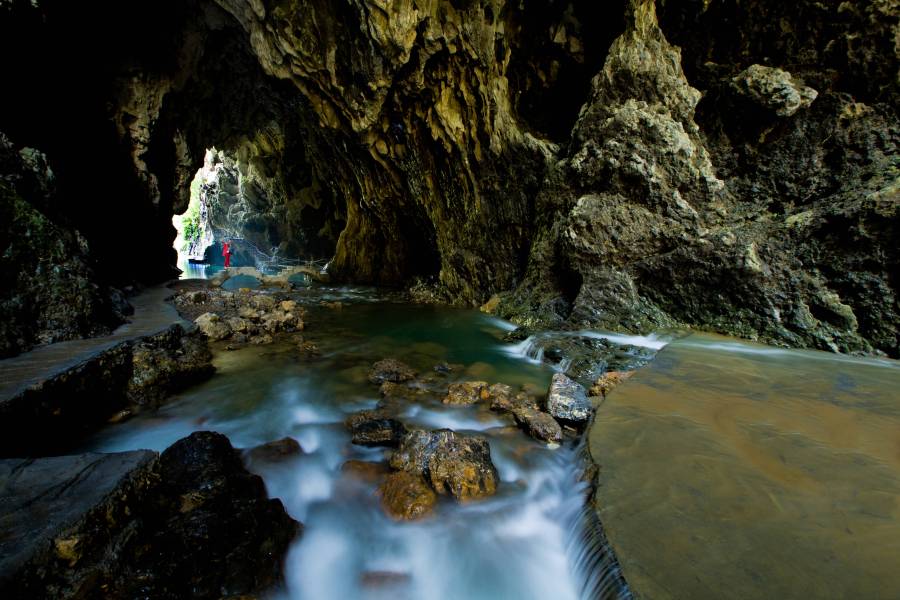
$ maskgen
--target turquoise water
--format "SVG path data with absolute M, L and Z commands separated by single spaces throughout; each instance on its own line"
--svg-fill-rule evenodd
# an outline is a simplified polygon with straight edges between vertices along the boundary
M 292 344 L 255 347 L 215 355 L 216 376 L 180 395 L 157 413 L 141 416 L 101 432 L 89 444 L 91 450 L 115 451 L 145 448 L 161 450 L 196 429 L 222 431 L 238 447 L 248 447 L 289 436 L 299 440 L 305 454 L 278 465 L 250 465 L 262 475 L 272 496 L 281 498 L 290 514 L 305 524 L 305 531 L 288 556 L 286 597 L 293 598 L 575 599 L 585 597 L 587 587 L 598 585 L 599 572 L 585 572 L 586 556 L 582 518 L 587 485 L 579 481 L 580 459 L 574 439 L 556 448 L 537 442 L 512 427 L 512 420 L 481 407 L 448 407 L 435 400 L 410 401 L 402 418 L 408 425 L 480 433 L 488 438 L 501 481 L 496 497 L 463 505 L 443 498 L 433 516 L 417 523 L 397 523 L 383 514 L 373 484 L 341 471 L 347 460 L 383 461 L 384 450 L 352 445 L 342 423 L 349 413 L 376 406 L 380 392 L 366 380 L 371 363 L 386 357 L 398 358 L 433 378 L 435 365 L 446 363 L 455 370 L 447 381 L 475 379 L 546 388 L 554 371 L 520 353 L 501 339 L 513 326 L 475 311 L 410 305 L 362 288 L 318 288 L 299 291 L 295 296 L 310 308 L 305 339 L 318 345 L 320 356 L 309 360 Z M 342 302 L 340 309 L 320 306 L 320 301 Z

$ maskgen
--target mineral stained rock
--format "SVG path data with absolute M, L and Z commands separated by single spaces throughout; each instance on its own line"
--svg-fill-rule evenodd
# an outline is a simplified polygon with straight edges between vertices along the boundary
M 437 495 L 428 485 L 421 475 L 417 475 L 406 471 L 399 471 L 391 474 L 379 488 L 379 492 L 382 498 L 382 504 L 389 515 L 399 520 L 414 520 L 422 518 L 432 512 L 437 502 Z
M 493 495 L 499 482 L 499 476 L 491 459 L 489 442 L 480 436 L 465 436 L 447 429 L 435 431 L 412 431 L 406 435 L 392 457 L 390 463 L 392 468 L 423 476 L 438 494 L 448 494 L 461 501 L 476 499 Z

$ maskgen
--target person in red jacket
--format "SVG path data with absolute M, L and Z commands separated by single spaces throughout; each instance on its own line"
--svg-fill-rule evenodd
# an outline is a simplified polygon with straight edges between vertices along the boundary
M 224 267 L 229 269 L 230 265 L 230 258 L 232 253 L 231 251 L 230 244 L 227 240 L 223 244 L 222 254 L 224 258 Z

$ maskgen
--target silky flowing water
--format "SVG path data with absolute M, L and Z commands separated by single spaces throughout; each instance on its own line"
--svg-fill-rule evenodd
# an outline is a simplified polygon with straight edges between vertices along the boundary
M 216 376 L 178 396 L 158 412 L 142 415 L 98 433 L 87 449 L 99 451 L 119 451 L 143 448 L 161 450 L 192 431 L 205 429 L 225 433 L 236 447 L 250 447 L 289 436 L 299 441 L 305 453 L 281 463 L 248 465 L 263 476 L 270 495 L 282 499 L 288 512 L 306 527 L 287 557 L 285 598 L 373 598 L 494 599 L 628 597 L 590 526 L 592 511 L 585 511 L 587 485 L 580 481 L 583 453 L 573 440 L 555 448 L 533 440 L 511 426 L 513 421 L 481 407 L 447 407 L 438 402 L 410 404 L 403 419 L 408 425 L 478 433 L 487 437 L 502 482 L 494 498 L 462 504 L 443 498 L 433 516 L 416 523 L 398 523 L 385 516 L 375 492 L 377 484 L 341 469 L 348 460 L 383 461 L 385 450 L 352 445 L 342 422 L 351 412 L 374 407 L 379 398 L 379 388 L 366 380 L 371 363 L 386 357 L 397 357 L 427 375 L 440 363 L 460 365 L 447 381 L 475 379 L 546 388 L 553 371 L 500 340 L 511 325 L 475 311 L 417 306 L 385 300 L 365 289 L 317 290 L 307 290 L 309 310 L 306 339 L 317 343 L 321 353 L 316 359 L 304 358 L 295 345 L 252 347 L 215 354 Z M 342 308 L 322 308 L 320 301 L 342 301 Z
M 900 598 L 900 362 L 886 360 L 860 359 L 817 352 L 790 351 L 708 336 L 695 335 L 670 343 L 655 359 L 605 401 L 590 435 L 590 449 L 600 468 L 597 501 L 600 516 L 627 580 L 638 597 L 651 598 L 781 598 Z

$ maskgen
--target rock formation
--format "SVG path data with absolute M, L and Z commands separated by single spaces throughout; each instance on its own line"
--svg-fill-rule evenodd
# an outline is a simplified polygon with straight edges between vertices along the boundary
M 86 435 L 112 420 L 122 420 L 141 410 L 157 408 L 167 397 L 213 375 L 212 356 L 205 337 L 200 331 L 187 332 L 177 323 L 161 333 L 111 345 L 49 378 L 25 387 L 10 397 L 0 398 L 0 457 L 21 456 L 45 456 L 68 451 Z
M 40 597 L 67 598 L 105 597 L 208 598 L 234 597 L 263 592 L 282 581 L 282 560 L 300 525 L 286 514 L 280 500 L 267 499 L 262 479 L 247 472 L 226 437 L 216 433 L 198 432 L 177 442 L 160 455 L 149 451 L 55 457 L 35 460 L 9 459 L 0 461 L 0 517 L 5 535 L 0 544 L 0 593 L 9 598 Z
M 529 325 L 647 330 L 667 326 L 693 326 L 790 345 L 899 355 L 897 273 L 898 11 L 895 2 L 642 0 L 553 2 L 373 0 L 263 2 L 255 0 L 166 0 L 80 4 L 9 0 L 0 5 L 0 52 L 16 58 L 5 82 L 17 91 L 0 99 L 0 128 L 18 145 L 41 149 L 57 176 L 60 201 L 47 208 L 46 217 L 84 235 L 98 285 L 158 279 L 172 272 L 172 215 L 186 208 L 190 182 L 210 148 L 216 148 L 223 170 L 207 193 L 212 226 L 295 256 L 331 258 L 331 276 L 361 282 L 404 285 L 419 279 L 421 296 L 472 305 L 506 290 L 499 312 Z M 64 259 L 39 249 L 57 265 Z

